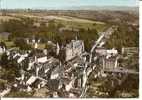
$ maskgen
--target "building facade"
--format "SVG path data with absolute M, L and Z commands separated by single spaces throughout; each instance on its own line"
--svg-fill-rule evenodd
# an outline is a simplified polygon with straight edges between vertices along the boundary
M 67 45 L 65 49 L 66 49 L 65 53 L 66 57 L 65 60 L 68 61 L 72 59 L 77 56 L 81 55 L 84 51 L 84 42 L 81 40 L 72 40 L 70 44 Z

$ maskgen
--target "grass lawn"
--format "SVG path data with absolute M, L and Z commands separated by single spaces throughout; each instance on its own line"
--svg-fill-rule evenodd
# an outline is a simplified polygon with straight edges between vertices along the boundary
M 13 47 L 14 45 L 15 44 L 11 41 L 5 41 L 6 46 L 9 48 Z
M 39 43 L 38 46 L 39 49 L 44 49 L 45 47 L 45 43 Z M 34 48 L 34 45 L 31 46 Z
M 43 49 L 45 48 L 45 44 L 41 43 L 38 45 L 38 48 Z
M 6 41 L 8 39 L 0 34 L 0 43 L 2 41 Z

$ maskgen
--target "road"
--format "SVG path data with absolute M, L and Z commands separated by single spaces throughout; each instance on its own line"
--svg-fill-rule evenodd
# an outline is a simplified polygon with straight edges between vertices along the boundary
M 117 28 L 117 26 L 113 26 L 111 27 L 104 32 L 100 33 L 101 34 L 97 41 L 96 42 L 93 46 L 90 52 L 90 64 L 92 60 L 92 54 L 97 46 L 98 46 L 102 43 L 104 44 L 99 47 L 102 47 L 110 37 L 114 32 Z
M 115 69 L 107 69 L 109 70 L 105 69 L 104 72 L 106 72 L 119 73 L 121 73 L 132 74 L 139 75 L 139 72 L 133 71 L 135 70 L 125 69 L 121 69 L 117 68 Z

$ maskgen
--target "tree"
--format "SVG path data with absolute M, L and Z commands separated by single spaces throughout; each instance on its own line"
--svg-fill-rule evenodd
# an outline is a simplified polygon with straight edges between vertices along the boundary
M 114 48 L 118 49 L 119 53 L 120 52 L 122 47 L 138 47 L 139 45 L 139 34 L 138 30 L 137 30 L 131 26 L 126 25 L 124 24 L 125 25 L 121 25 L 117 28 L 119 29 L 117 30 L 111 35 L 109 40 L 106 42 L 106 47 L 109 48 Z
M 17 47 L 20 47 L 21 50 L 27 50 L 31 49 L 31 46 L 24 41 L 24 39 L 16 39 L 15 42 L 14 42 Z
M 8 57 L 6 53 L 3 53 L 1 57 L 0 63 L 2 66 L 6 66 L 8 63 L 7 64 L 8 60 Z
M 6 97 L 32 97 L 32 94 L 27 92 L 21 91 L 13 91 L 9 93 Z
M 57 25 L 57 29 L 59 29 L 63 27 L 65 27 L 62 23 L 58 23 Z

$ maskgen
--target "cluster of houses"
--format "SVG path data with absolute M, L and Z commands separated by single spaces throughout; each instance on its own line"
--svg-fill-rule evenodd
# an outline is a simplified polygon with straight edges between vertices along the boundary
M 61 56 L 60 55 L 61 48 L 62 49 L 64 49 L 65 58 L 63 63 L 60 59 L 59 59 L 53 56 L 49 56 L 47 52 L 49 52 L 48 51 L 44 49 L 39 52 L 37 51 L 39 39 L 37 42 L 32 40 L 31 43 L 35 44 L 35 50 L 34 54 L 32 54 L 32 50 L 22 52 L 11 50 L 5 50 L 5 51 L 7 55 L 10 60 L 15 60 L 20 67 L 20 76 L 15 78 L 16 79 L 12 87 L 19 90 L 20 91 L 25 91 L 29 92 L 33 91 L 37 89 L 46 88 L 50 91 L 50 95 L 47 95 L 47 97 L 84 97 L 85 93 L 87 90 L 87 80 L 92 71 L 96 69 L 98 61 L 102 66 L 101 70 L 109 69 L 113 69 L 117 68 L 118 64 L 118 52 L 116 49 L 112 49 L 108 50 L 100 45 L 104 39 L 100 36 L 96 43 L 95 48 L 93 55 L 85 51 L 84 44 L 83 40 L 73 40 L 68 44 L 64 47 L 60 47 L 57 42 L 57 44 L 55 44 L 49 41 L 49 43 L 54 44 L 52 45 L 56 46 L 55 55 Z M 95 78 L 99 77 L 99 72 L 97 72 Z M 27 39 L 27 43 L 30 43 L 29 39 L 28 41 Z M 108 32 L 110 36 L 110 34 L 112 32 Z M 89 60 L 89 59 L 91 55 L 91 60 Z
M 8 57 L 8 60 L 16 61 L 18 65 L 19 65 L 21 69 L 20 70 L 21 75 L 20 77 L 16 77 L 16 80 L 13 85 L 14 88 L 19 89 L 19 91 L 27 91 L 29 92 L 35 90 L 36 88 L 41 89 L 39 88 L 47 87 L 53 94 L 57 94 L 59 97 L 79 97 L 83 88 L 84 86 L 85 88 L 86 80 L 86 73 L 87 63 L 83 60 L 84 58 L 84 56 L 81 57 L 81 55 L 85 52 L 84 49 L 84 44 L 82 40 L 72 40 L 70 44 L 69 44 L 64 48 L 66 57 L 65 60 L 67 62 L 66 64 L 62 64 L 60 60 L 54 57 L 46 55 L 43 49 L 43 52 L 38 52 L 38 51 L 33 55 L 31 56 L 32 51 L 29 50 L 29 51 L 20 52 L 16 50 L 9 50 L 5 51 Z M 56 50 L 56 54 L 58 55 L 59 50 Z M 56 49 L 59 49 L 58 44 Z M 66 93 L 61 93 L 64 91 Z M 35 46 L 35 50 L 37 49 Z M 55 85 L 52 84 L 54 83 Z M 26 61 L 27 59 L 27 63 Z

